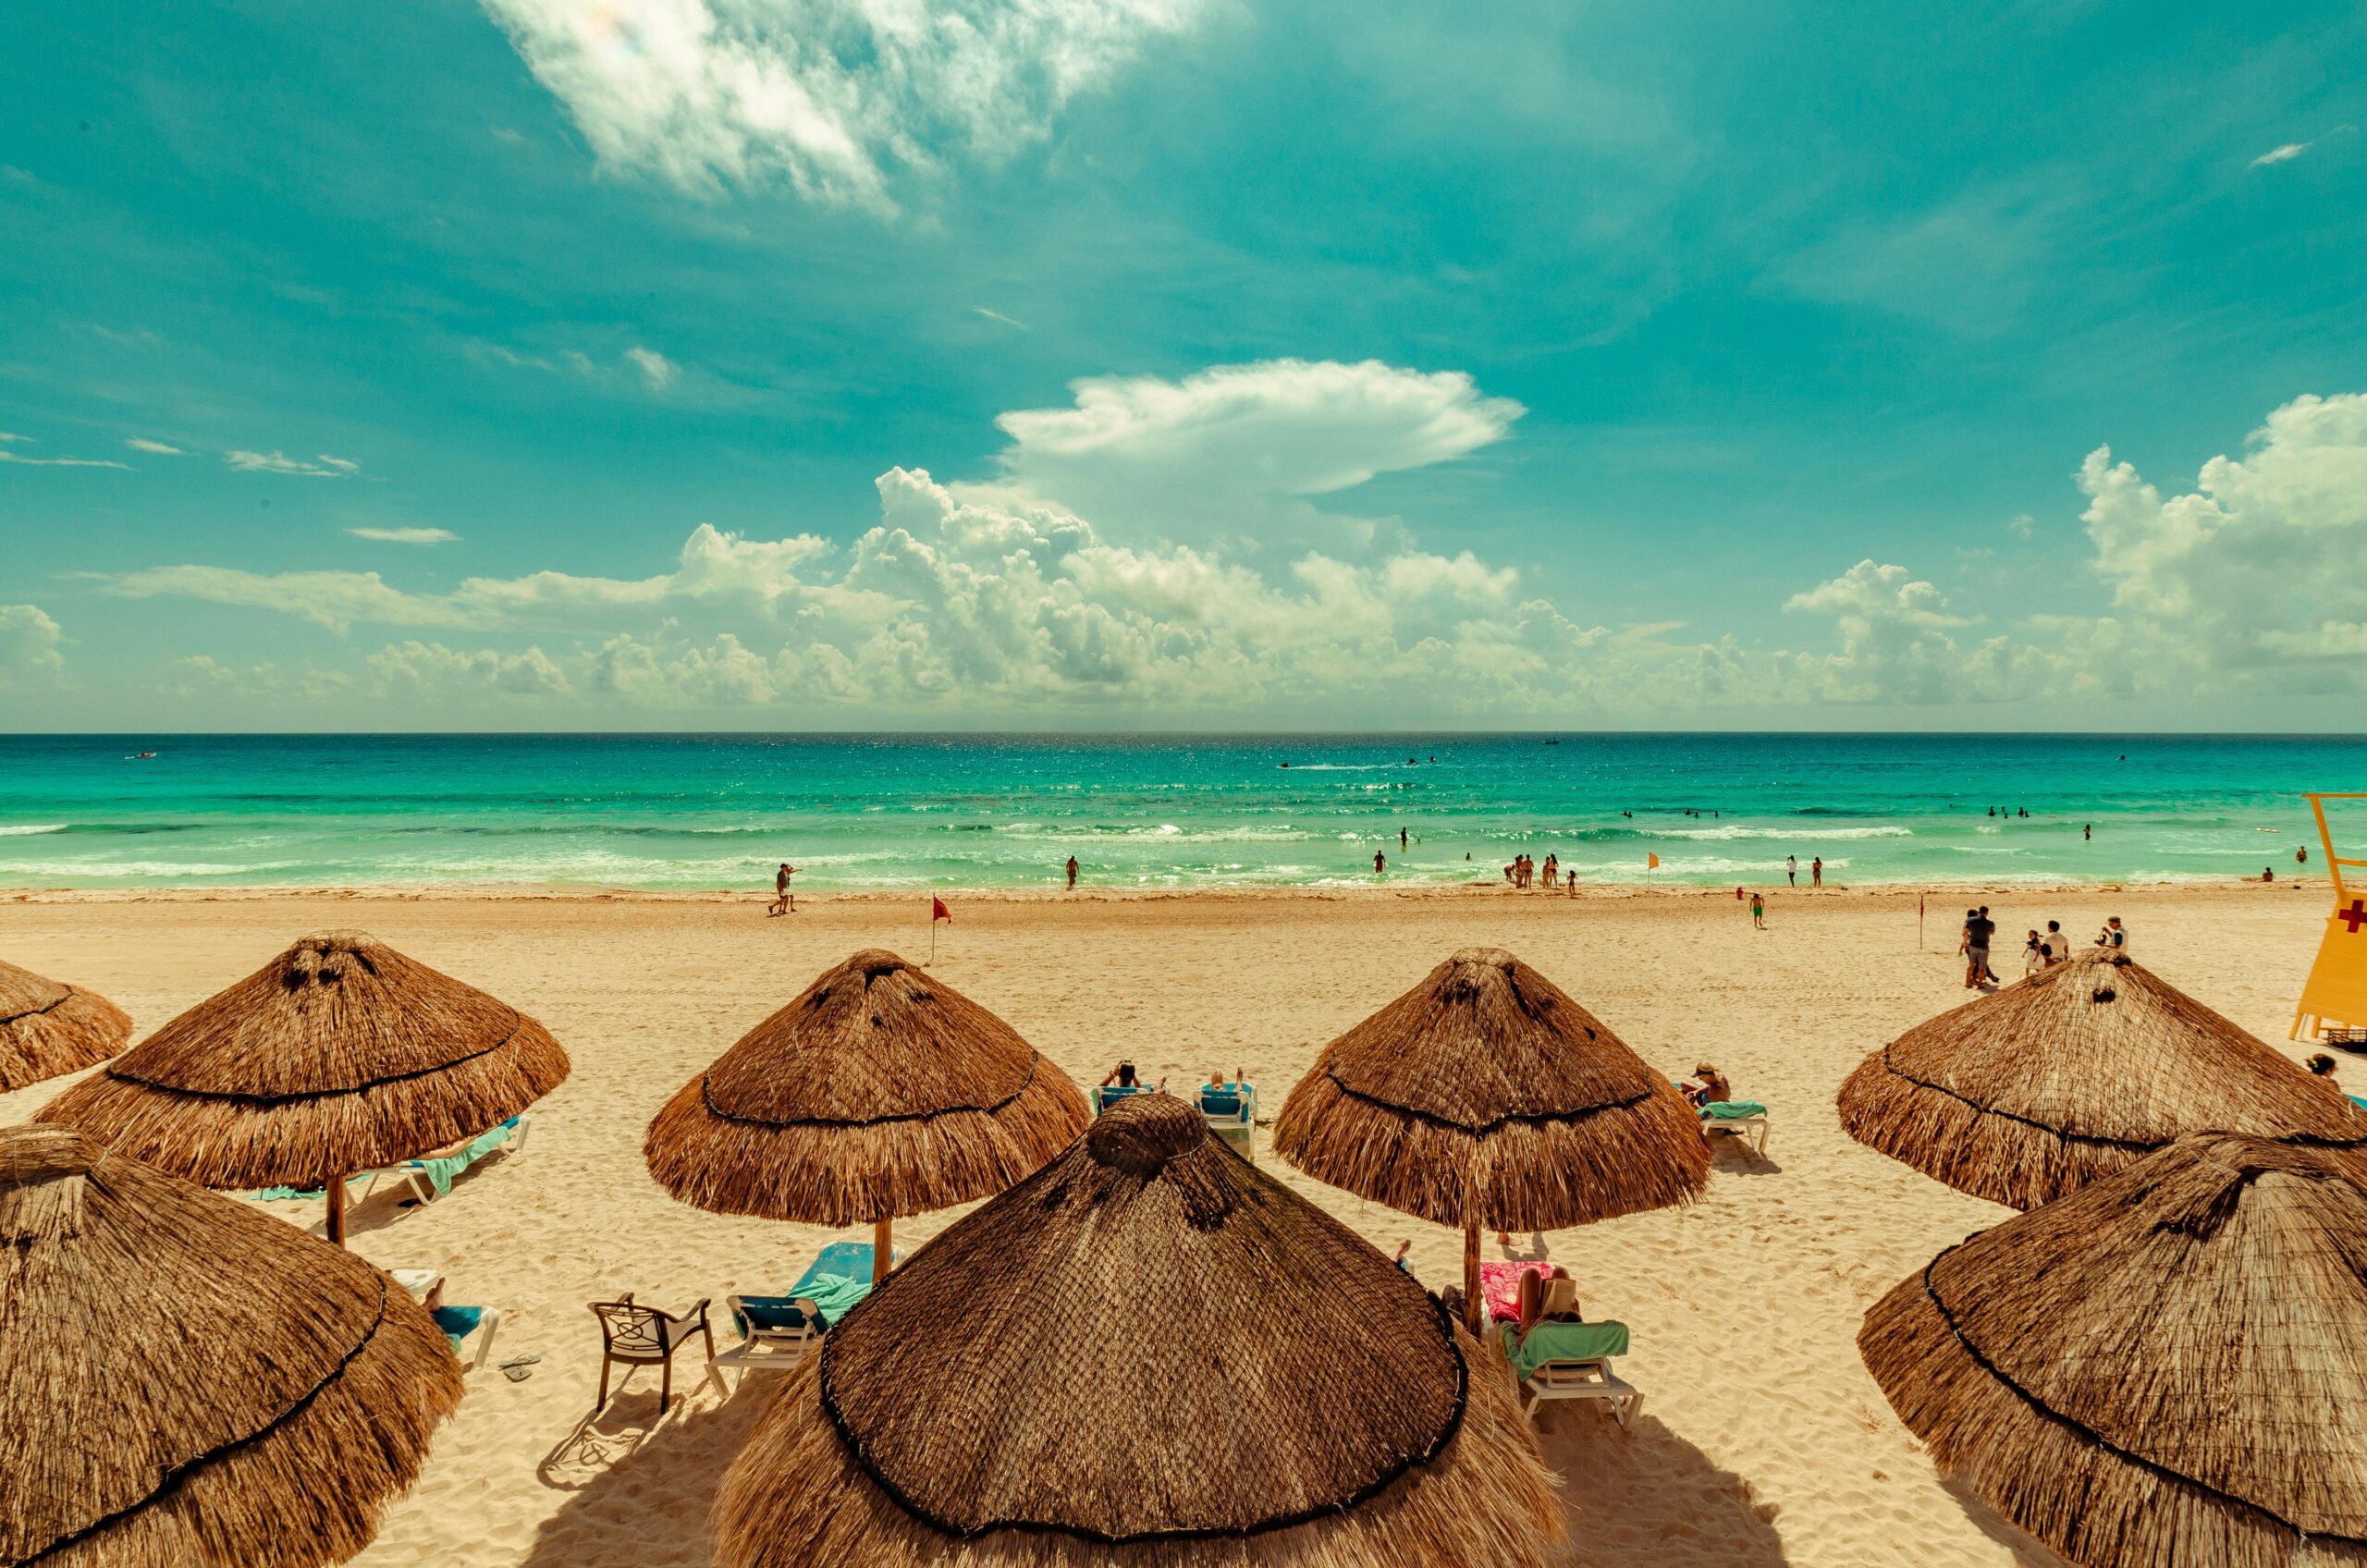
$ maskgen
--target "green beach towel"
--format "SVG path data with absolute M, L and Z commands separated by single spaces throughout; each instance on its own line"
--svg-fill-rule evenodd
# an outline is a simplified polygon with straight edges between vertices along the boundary
M 325 1188 L 306 1190 L 283 1185 L 256 1190 L 250 1195 L 259 1201 L 283 1201 L 295 1199 L 320 1200 L 325 1197 Z M 357 1183 L 365 1182 L 372 1179 L 368 1173 L 348 1177 L 348 1188 Z
M 438 1198 L 448 1194 L 456 1178 L 486 1154 L 507 1144 L 516 1135 L 515 1118 L 479 1135 L 456 1155 L 444 1158 L 417 1160 L 409 1163 L 425 1174 Z
M 812 1300 L 824 1317 L 834 1324 L 870 1293 L 872 1283 L 869 1280 L 856 1280 L 834 1274 L 818 1274 L 803 1283 L 794 1294 Z
M 1502 1345 L 1516 1375 L 1524 1379 L 1547 1362 L 1593 1359 L 1627 1354 L 1630 1332 L 1625 1324 L 1613 1321 L 1589 1323 L 1548 1321 L 1538 1324 L 1523 1338 L 1514 1324 L 1502 1325 Z
M 1700 1112 L 1707 1117 L 1718 1120 L 1734 1120 L 1754 1115 L 1767 1115 L 1768 1108 L 1760 1102 L 1745 1101 L 1737 1102 L 1723 1101 L 1705 1104 Z

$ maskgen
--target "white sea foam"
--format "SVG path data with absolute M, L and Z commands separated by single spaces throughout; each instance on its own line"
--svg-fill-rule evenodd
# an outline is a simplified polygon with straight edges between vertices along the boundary
M 1691 829 L 1662 828 L 1651 830 L 1653 837 L 1705 840 L 1755 839 L 1760 839 L 1792 840 L 1841 840 L 1915 837 L 1913 830 L 1903 826 L 1883 825 L 1828 828 L 1799 828 L 1733 826 Z
M 64 832 L 68 828 L 69 824 L 8 825 L 0 826 L 0 837 L 26 837 Z

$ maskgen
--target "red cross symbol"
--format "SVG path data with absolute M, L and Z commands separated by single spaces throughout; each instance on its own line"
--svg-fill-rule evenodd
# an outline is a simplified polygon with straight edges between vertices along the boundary
M 2367 925 L 2367 900 L 2353 899 L 2346 909 L 2337 911 L 2335 917 L 2346 924 L 2349 934 L 2358 934 L 2363 925 Z

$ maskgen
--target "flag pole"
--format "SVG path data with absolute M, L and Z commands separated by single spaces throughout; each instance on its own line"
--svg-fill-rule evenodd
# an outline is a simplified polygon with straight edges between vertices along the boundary
M 1919 889 L 1919 895 L 1918 939 L 1919 952 L 1924 950 L 1924 908 L 1927 895 Z
M 937 942 L 936 934 L 937 920 L 935 915 L 936 900 L 933 894 L 931 916 L 929 925 L 931 939 L 928 965 L 933 965 Z

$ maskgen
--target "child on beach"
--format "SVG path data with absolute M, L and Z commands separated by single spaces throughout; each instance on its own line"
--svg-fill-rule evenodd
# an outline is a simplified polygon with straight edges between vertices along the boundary
M 1763 898 L 1754 890 L 1750 898 L 1750 907 L 1753 928 L 1758 929 L 1765 929 Z

